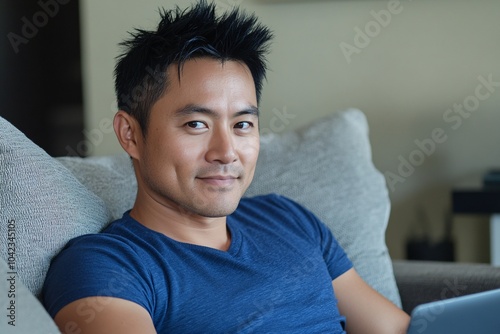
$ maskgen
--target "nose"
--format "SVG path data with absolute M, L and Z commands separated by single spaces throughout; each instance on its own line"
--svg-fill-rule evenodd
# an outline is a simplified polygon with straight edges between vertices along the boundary
M 237 159 L 237 155 L 234 143 L 234 139 L 230 130 L 224 129 L 218 129 L 213 131 L 212 135 L 209 140 L 207 153 L 206 154 L 206 160 L 211 163 L 228 164 L 235 162 Z

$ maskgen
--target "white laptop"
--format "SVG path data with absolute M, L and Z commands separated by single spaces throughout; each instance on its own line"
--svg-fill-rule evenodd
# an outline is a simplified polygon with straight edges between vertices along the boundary
M 500 334 L 500 289 L 494 290 L 438 301 L 428 303 L 417 306 L 412 312 L 410 325 L 407 334 L 470 334 Z

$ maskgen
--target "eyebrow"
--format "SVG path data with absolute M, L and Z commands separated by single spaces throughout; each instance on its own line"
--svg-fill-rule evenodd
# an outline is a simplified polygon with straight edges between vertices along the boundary
M 208 115 L 217 118 L 221 116 L 218 113 L 212 109 L 207 108 L 194 104 L 189 104 L 179 109 L 175 113 L 175 117 L 183 117 L 199 113 Z M 232 118 L 236 118 L 245 115 L 253 115 L 259 117 L 260 113 L 259 109 L 254 106 L 248 106 L 248 107 L 235 113 Z

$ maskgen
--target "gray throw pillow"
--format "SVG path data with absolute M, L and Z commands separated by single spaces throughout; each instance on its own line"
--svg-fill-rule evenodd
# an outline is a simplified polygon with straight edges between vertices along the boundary
M 70 157 L 58 157 L 57 160 L 72 172 L 75 177 L 89 190 L 103 200 L 105 205 L 109 209 L 111 216 L 111 221 L 121 218 L 124 212 L 131 209 L 136 197 L 137 187 L 137 182 L 130 157 L 126 153 L 114 156 L 80 158 Z
M 48 155 L 11 124 L 0 116 L 0 258 L 7 262 L 10 255 L 14 252 L 15 269 L 20 279 L 32 293 L 38 296 L 52 258 L 72 237 L 98 231 L 112 218 L 103 200 L 80 183 L 70 171 L 59 162 Z M 8 235 L 13 235 L 13 246 L 16 250 L 11 252 L 4 246 Z

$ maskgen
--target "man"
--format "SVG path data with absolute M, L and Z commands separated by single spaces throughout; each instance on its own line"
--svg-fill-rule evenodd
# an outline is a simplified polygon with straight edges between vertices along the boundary
M 248 199 L 241 199 L 252 179 L 259 151 L 259 99 L 266 68 L 264 58 L 271 36 L 268 29 L 258 24 L 254 16 L 247 16 L 236 10 L 217 18 L 214 6 L 200 0 L 191 10 L 164 12 L 157 31 L 139 31 L 123 44 L 127 49 L 116 66 L 116 90 L 120 109 L 114 119 L 115 132 L 122 147 L 131 156 L 138 183 L 138 193 L 132 209 L 98 235 L 83 236 L 72 240 L 53 262 L 44 287 L 44 303 L 62 331 L 67 333 L 313 333 L 406 333 L 408 316 L 364 283 L 328 229 L 307 210 L 281 196 L 271 195 Z

